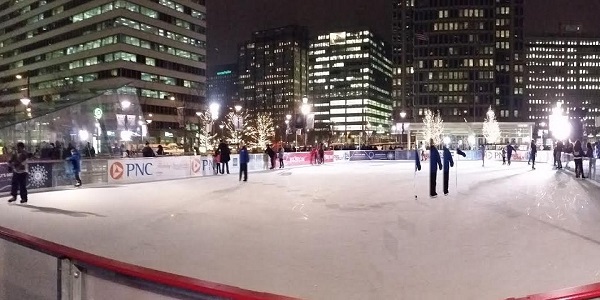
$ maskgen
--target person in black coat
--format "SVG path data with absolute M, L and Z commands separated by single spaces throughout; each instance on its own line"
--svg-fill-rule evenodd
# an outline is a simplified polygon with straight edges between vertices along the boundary
M 537 146 L 534 139 L 533 141 L 532 139 L 530 147 L 530 158 L 532 166 L 532 170 L 535 170 L 535 161 L 537 153 Z
M 445 145 L 443 148 L 443 158 L 444 162 L 443 167 L 443 185 L 444 195 L 448 195 L 449 191 L 448 192 L 449 186 L 449 179 L 450 167 L 454 167 L 454 163 L 451 152 L 450 151 Z
M 512 153 L 517 151 L 516 150 L 509 142 L 506 147 L 507 156 L 508 162 L 509 167 L 511 164 Z
M 431 139 L 430 142 L 430 196 L 432 197 L 436 197 L 437 195 L 436 189 L 437 173 L 437 168 L 442 171 L 442 165 L 440 156 L 438 151 L 434 144 L 433 139 Z
M 226 173 L 225 172 L 230 175 L 228 163 L 229 162 L 231 158 L 230 159 L 231 152 L 228 145 L 222 140 L 221 141 L 218 147 L 218 148 L 220 155 L 220 161 L 221 165 L 220 172 L 222 174 Z

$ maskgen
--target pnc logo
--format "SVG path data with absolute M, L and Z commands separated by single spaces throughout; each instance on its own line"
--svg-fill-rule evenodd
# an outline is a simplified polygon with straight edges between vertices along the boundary
M 202 166 L 201 162 L 197 159 L 193 159 L 192 162 L 192 172 L 195 174 L 199 173 L 201 170 Z
M 122 178 L 124 173 L 124 169 L 123 165 L 119 162 L 116 162 L 112 164 L 109 169 L 109 173 L 112 179 L 117 180 L 121 179 Z

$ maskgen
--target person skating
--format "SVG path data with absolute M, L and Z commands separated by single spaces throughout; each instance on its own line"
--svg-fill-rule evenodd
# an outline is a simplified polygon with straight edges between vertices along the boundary
M 434 144 L 434 142 L 432 138 L 430 141 L 430 196 L 432 197 L 436 197 L 437 195 L 436 189 L 437 173 L 437 168 L 442 171 L 442 164 L 440 156 L 438 151 Z
M 507 156 L 507 160 L 509 167 L 511 164 L 511 160 L 513 151 L 514 152 L 516 152 L 516 149 L 509 143 L 508 142 L 506 148 Z
M 28 157 L 28 153 L 25 149 L 24 143 L 18 142 L 16 152 L 12 154 L 11 158 L 8 162 L 13 174 L 11 185 L 11 192 L 12 198 L 7 201 L 10 203 L 16 201 L 17 192 L 19 192 L 21 199 L 20 203 L 27 203 L 28 199 L 27 189 L 28 167 L 27 161 Z
M 284 168 L 284 154 L 285 150 L 284 149 L 281 145 L 278 151 L 279 167 L 280 168 Z
M 501 152 L 502 156 L 503 165 L 506 165 L 506 147 L 502 147 L 502 148 Z
M 319 146 L 318 150 L 319 164 L 324 164 L 325 149 L 323 148 L 325 147 L 323 143 L 322 142 Z
M 449 179 L 450 167 L 454 167 L 454 163 L 451 152 L 450 151 L 446 146 L 443 146 L 443 157 L 444 161 L 443 168 L 443 187 L 444 195 L 448 195 L 449 191 Z
M 583 173 L 583 156 L 584 154 L 581 141 L 577 140 L 573 148 L 573 154 L 575 166 L 575 174 L 577 179 L 581 176 L 581 178 L 585 179 L 585 177 Z
M 248 172 L 249 154 L 246 146 L 244 144 L 241 149 L 239 154 L 240 156 L 240 165 L 239 180 L 242 181 L 242 175 L 243 177 L 243 181 L 246 182 L 248 177 Z
M 221 166 L 221 156 L 219 148 L 216 148 L 213 155 L 213 167 L 214 175 L 223 174 Z
M 533 141 L 532 139 L 530 147 L 530 156 L 529 158 L 532 164 L 532 170 L 535 170 L 535 161 L 537 153 L 537 146 L 534 139 Z
M 555 151 L 556 149 L 555 157 L 557 165 L 557 169 L 562 169 L 562 163 L 561 159 L 562 153 L 564 150 L 564 145 L 562 141 L 558 141 L 556 147 Z
M 66 159 L 66 160 L 70 162 L 72 164 L 73 172 L 75 178 L 76 184 L 75 182 L 75 187 L 79 187 L 83 184 L 80 178 L 81 166 L 81 157 L 79 151 L 76 150 L 78 149 L 71 149 L 70 153 L 72 154 Z

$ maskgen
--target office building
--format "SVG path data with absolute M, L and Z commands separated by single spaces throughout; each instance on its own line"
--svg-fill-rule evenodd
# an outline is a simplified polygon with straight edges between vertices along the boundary
M 239 94 L 241 105 L 253 112 L 265 112 L 271 114 L 277 127 L 283 125 L 287 114 L 296 115 L 300 113 L 300 106 L 303 98 L 307 93 L 307 77 L 308 29 L 300 26 L 292 25 L 283 27 L 254 32 L 251 39 L 239 47 L 238 67 L 239 71 Z
M 416 121 L 420 121 L 426 110 L 431 109 L 440 112 L 445 121 L 458 121 L 479 122 L 483 120 L 489 105 L 495 110 L 499 121 L 516 121 L 524 119 L 524 83 L 523 0 L 450 0 L 446 1 L 414 1 L 411 15 L 394 13 L 395 24 L 409 24 L 402 29 L 414 33 L 413 65 L 414 69 L 413 99 L 405 101 L 409 115 Z M 403 34 L 404 38 L 399 38 L 401 31 L 394 31 L 396 43 L 408 40 L 409 34 Z M 406 65 L 396 65 L 396 69 L 404 70 L 411 67 L 410 60 L 405 59 Z
M 344 134 L 358 142 L 357 136 L 369 135 L 375 132 L 389 132 L 391 124 L 392 101 L 391 97 L 392 79 L 391 49 L 390 45 L 367 29 L 358 31 L 346 31 L 321 34 L 311 42 L 309 53 L 309 95 L 313 103 L 315 118 L 315 131 L 324 138 L 327 134 L 319 134 L 319 132 L 329 133 L 333 135 Z
M 392 95 L 394 111 L 393 116 L 393 121 L 401 121 L 400 114 L 402 111 L 406 112 L 407 108 L 412 107 L 413 93 L 413 86 L 414 66 L 413 62 L 414 28 L 413 15 L 414 4 L 415 0 L 393 0 L 392 12 L 393 16 L 392 29 L 392 50 L 393 78 Z
M 540 37 L 532 37 L 527 39 L 526 48 L 527 70 L 526 81 L 528 116 L 529 120 L 534 121 L 538 124 L 539 129 L 543 130 L 549 123 L 549 117 L 557 103 L 562 103 L 573 124 L 577 127 L 582 120 L 586 136 L 599 134 L 598 128 L 600 124 L 600 38 L 587 37 L 571 32 L 571 34 L 564 34 Z
M 206 10 L 204 0 L 94 0 L 49 1 L 0 1 L 0 104 L 6 107 L 16 106 L 25 93 L 31 98 L 31 109 L 35 113 L 37 107 L 52 103 L 56 104 L 68 101 L 69 95 L 84 91 L 98 92 L 109 89 L 117 89 L 117 93 L 125 95 L 132 94 L 139 97 L 143 113 L 153 121 L 149 126 L 150 135 L 164 137 L 164 131 L 177 131 L 181 127 L 177 111 L 182 106 L 189 121 L 205 101 L 206 37 Z
M 222 108 L 231 107 L 237 104 L 239 96 L 238 85 L 238 64 L 226 64 L 213 67 L 207 78 L 208 85 L 207 98 L 209 103 L 218 103 Z

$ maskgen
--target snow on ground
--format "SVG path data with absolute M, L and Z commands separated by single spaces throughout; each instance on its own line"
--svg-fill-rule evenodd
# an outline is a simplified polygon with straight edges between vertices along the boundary
M 297 168 L 250 174 L 248 183 L 239 183 L 236 175 L 31 194 L 29 205 L 1 205 L 0 210 L 0 225 L 96 254 L 161 270 L 249 289 L 311 299 L 500 299 L 600 281 L 599 188 L 588 182 L 574 179 L 571 174 L 551 170 L 551 166 L 541 163 L 534 172 L 523 162 L 508 167 L 492 162 L 460 162 L 452 172 L 450 196 L 432 199 L 428 197 L 428 164 L 417 176 L 414 184 L 413 163 L 372 161 Z M 441 171 L 438 175 L 438 194 L 442 194 Z M 454 177 L 457 169 L 459 178 L 457 188 Z M 415 186 L 419 197 L 415 200 Z

